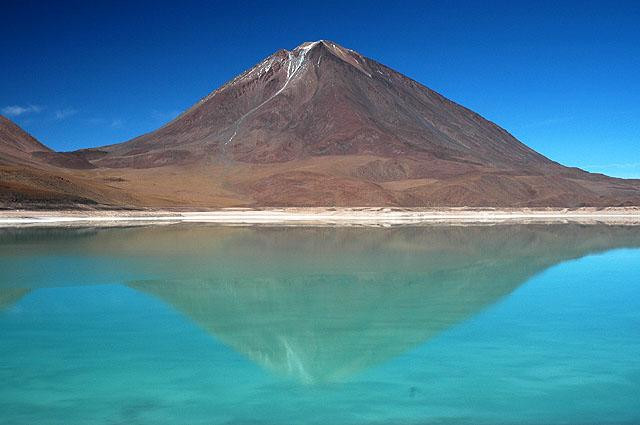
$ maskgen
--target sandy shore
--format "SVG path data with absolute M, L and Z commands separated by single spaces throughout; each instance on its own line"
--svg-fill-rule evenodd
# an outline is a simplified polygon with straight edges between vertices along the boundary
M 233 208 L 205 211 L 179 211 L 157 210 L 131 211 L 38 211 L 12 210 L 0 211 L 0 227 L 33 226 L 109 226 L 162 224 L 181 223 L 213 223 L 235 225 L 367 225 L 390 226 L 395 225 L 499 223 L 545 223 L 574 222 L 588 224 L 606 223 L 611 224 L 640 225 L 640 207 L 556 209 L 552 208 L 538 209 L 507 209 L 453 208 L 427 209 L 385 208 L 365 207 L 361 208 L 276 208 L 254 209 Z

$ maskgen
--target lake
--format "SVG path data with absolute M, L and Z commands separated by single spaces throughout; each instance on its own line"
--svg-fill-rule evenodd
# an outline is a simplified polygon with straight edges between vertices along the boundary
M 373 228 L 230 227 L 203 225 L 177 225 L 119 228 L 29 228 L 0 230 L 0 424 L 447 424 L 640 424 L 640 227 L 565 224 L 549 225 L 512 225 Z

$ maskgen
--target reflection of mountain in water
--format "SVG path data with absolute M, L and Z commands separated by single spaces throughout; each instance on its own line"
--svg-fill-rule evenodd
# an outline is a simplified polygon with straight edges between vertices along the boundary
M 181 226 L 114 229 L 0 231 L 0 307 L 16 301 L 27 288 L 103 283 L 129 282 L 129 286 L 162 299 L 222 341 L 270 370 L 306 382 L 338 380 L 380 363 L 421 344 L 447 328 L 470 317 L 514 290 L 535 274 L 563 261 L 614 248 L 640 246 L 640 228 L 613 226 L 546 225 L 509 225 L 485 227 L 425 227 L 382 229 L 344 228 L 238 228 L 203 226 Z M 64 260 L 60 267 L 52 258 Z
M 222 341 L 267 368 L 305 382 L 328 381 L 340 379 L 396 356 L 426 341 L 441 331 L 472 316 L 512 291 L 533 275 L 559 262 L 616 246 L 640 245 L 640 231 L 632 229 L 564 226 L 541 227 L 521 226 L 504 227 L 424 228 L 361 231 L 352 229 L 287 232 L 265 230 L 270 242 L 263 241 L 264 233 L 258 232 L 241 243 L 246 258 L 257 259 L 266 256 L 272 264 L 290 264 L 286 256 L 295 252 L 295 259 L 307 255 L 307 264 L 295 273 L 266 268 L 264 261 L 248 261 L 243 274 L 230 273 L 211 268 L 205 278 L 179 279 L 135 282 L 131 286 L 164 300 Z M 270 250 L 264 243 L 274 243 Z
M 0 288 L 0 311 L 5 309 L 17 302 L 25 295 L 31 290 L 23 288 Z
M 440 331 L 465 319 L 515 288 L 520 281 L 504 276 L 495 279 L 483 278 L 473 281 L 470 275 L 447 276 L 437 272 L 428 277 L 410 273 L 362 275 L 316 274 L 279 279 L 259 276 L 249 279 L 138 282 L 130 286 L 157 296 L 167 302 L 225 343 L 269 369 L 308 382 L 339 379 L 393 357 L 427 340 Z M 473 273 L 477 268 L 469 268 L 468 272 Z

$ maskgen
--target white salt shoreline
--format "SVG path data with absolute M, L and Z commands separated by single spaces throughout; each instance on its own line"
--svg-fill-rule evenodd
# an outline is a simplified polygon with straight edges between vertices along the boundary
M 585 224 L 611 224 L 640 225 L 640 207 L 606 208 L 602 209 L 592 208 L 562 209 L 545 208 L 541 209 L 528 208 L 523 209 L 441 208 L 436 209 L 386 208 L 364 207 L 362 208 L 276 208 L 254 209 L 232 208 L 207 211 L 179 211 L 157 210 L 129 211 L 86 210 L 68 211 L 35 211 L 13 210 L 0 211 L 0 227 L 41 226 L 111 226 L 183 223 L 212 223 L 232 225 L 292 225 L 307 226 L 330 225 L 365 225 L 378 226 L 446 224 L 548 223 L 575 222 Z

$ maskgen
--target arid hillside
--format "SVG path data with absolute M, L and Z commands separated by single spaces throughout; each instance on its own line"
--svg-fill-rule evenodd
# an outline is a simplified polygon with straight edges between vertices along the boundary
M 54 153 L 34 140 L 17 154 L 8 148 L 0 147 L 0 157 L 6 165 L 25 164 L 75 181 L 80 188 L 90 187 L 95 193 L 77 192 L 79 197 L 110 205 L 199 208 L 234 206 L 510 206 L 549 206 L 562 207 L 640 205 L 640 182 L 609 177 L 563 166 L 528 148 L 499 126 L 391 69 L 352 50 L 324 40 L 303 44 L 290 51 L 280 50 L 216 90 L 160 129 L 123 143 L 68 153 Z M 1 133 L 0 145 L 14 145 Z M 14 184 L 13 194 L 21 192 Z
M 57 153 L 48 148 L 7 118 L 0 116 L 0 208 L 62 208 L 97 207 L 118 208 L 137 202 L 120 189 L 111 187 L 94 174 L 83 176 L 78 170 L 96 168 L 81 156 L 73 153 Z

